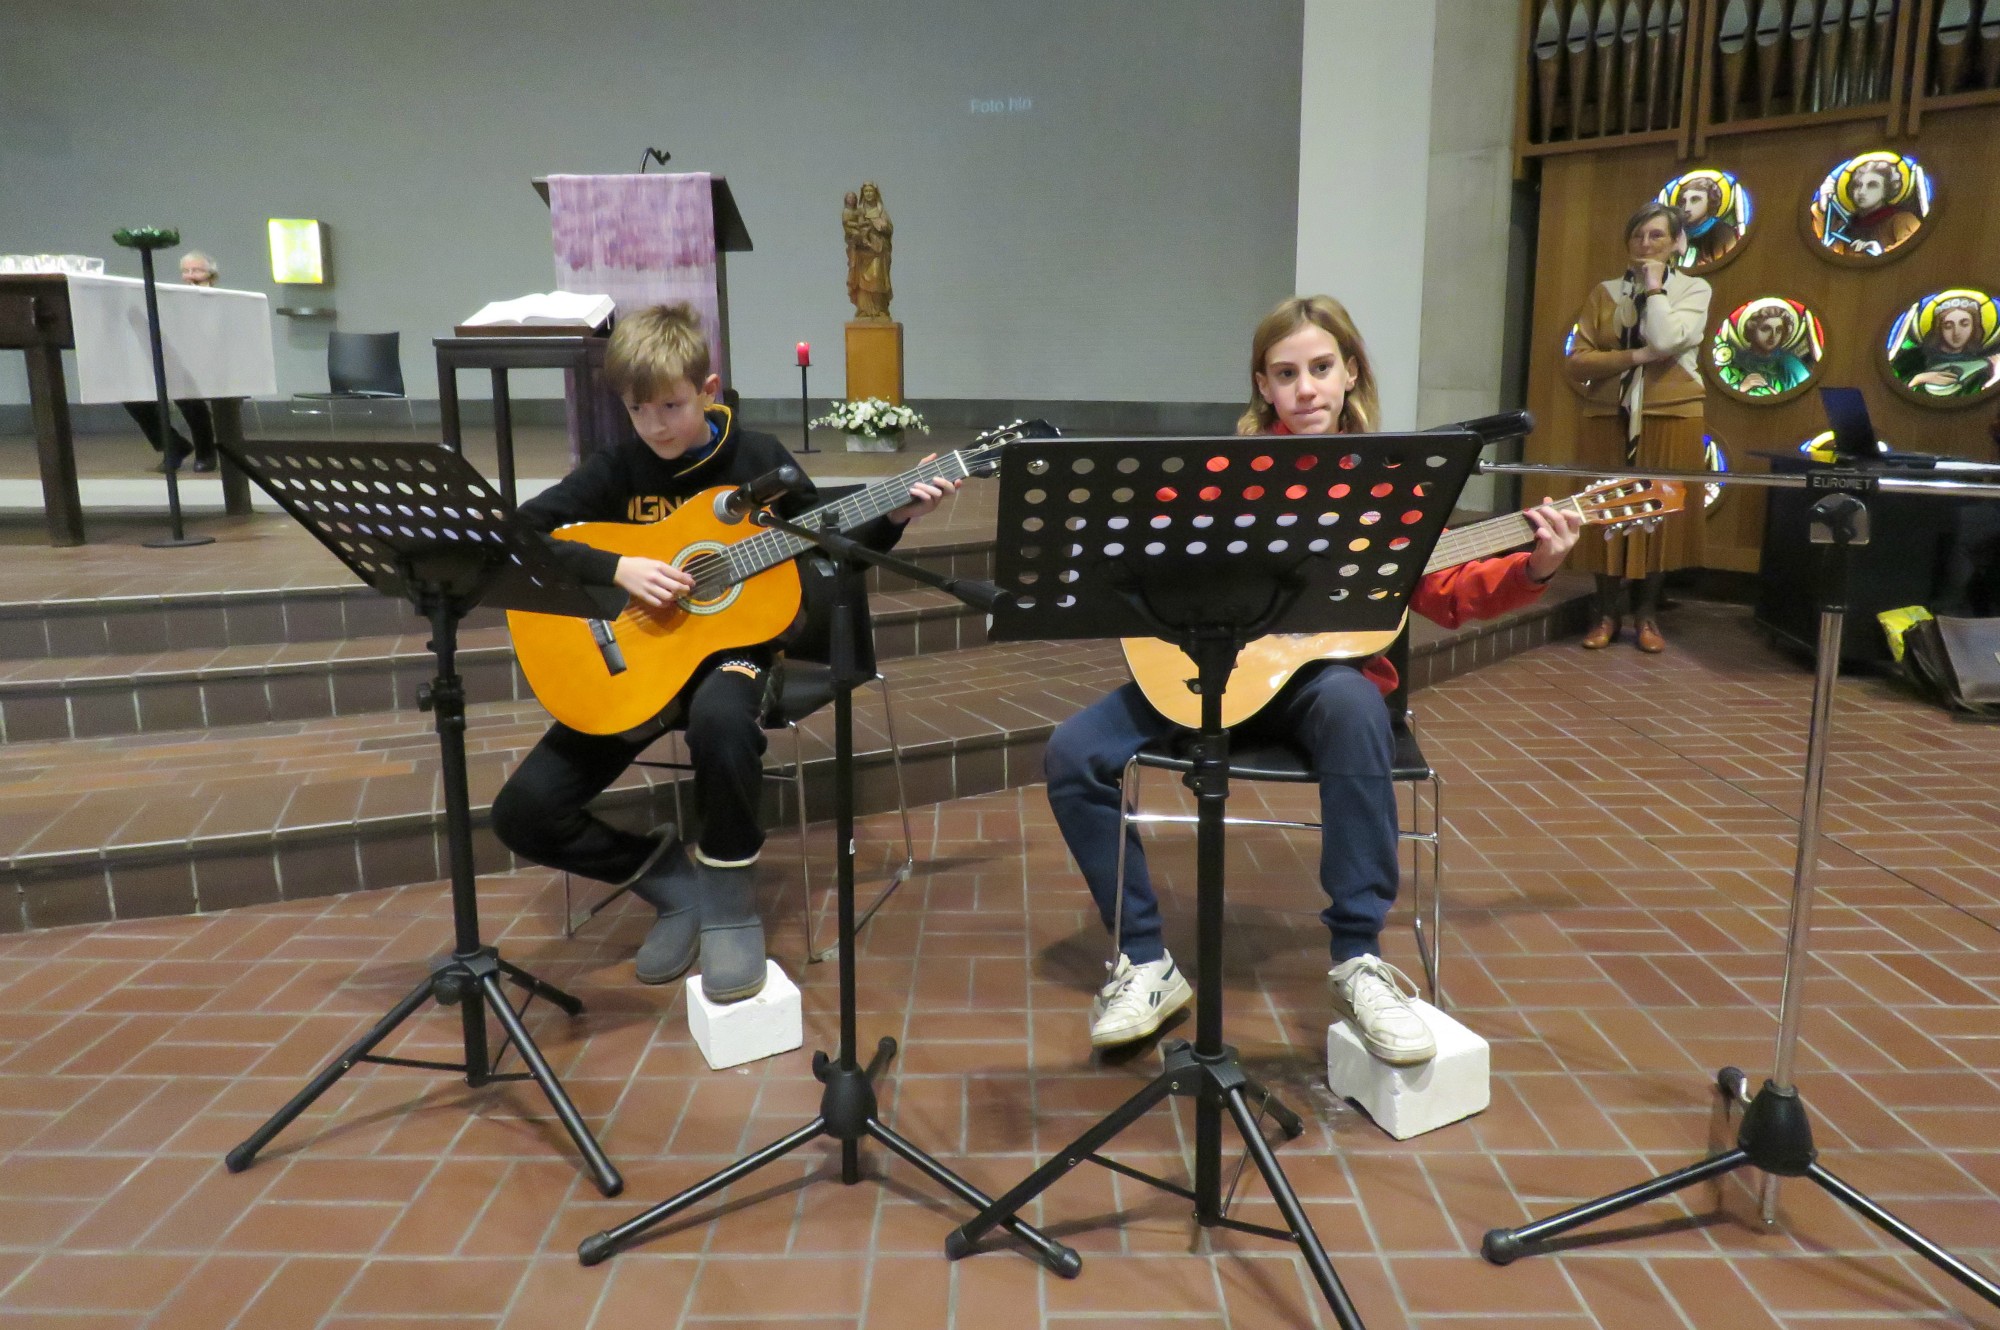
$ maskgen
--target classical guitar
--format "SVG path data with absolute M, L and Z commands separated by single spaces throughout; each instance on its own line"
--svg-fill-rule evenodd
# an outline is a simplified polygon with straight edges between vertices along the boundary
M 724 485 L 691 497 L 658 523 L 591 522 L 562 527 L 551 534 L 623 556 L 649 557 L 684 569 L 695 577 L 695 589 L 662 612 L 629 601 L 615 618 L 592 620 L 515 611 L 507 616 L 517 660 L 538 701 L 559 721 L 586 734 L 617 734 L 655 717 L 673 700 L 703 661 L 716 653 L 770 642 L 791 628 L 801 611 L 801 584 L 795 556 L 812 547 L 802 538 L 719 516 L 719 501 L 734 489 Z M 958 480 L 994 474 L 1001 450 L 1014 439 L 1052 429 L 1038 421 L 1000 427 L 980 436 L 971 447 L 937 457 L 793 519 L 797 525 L 847 532 L 908 503 L 911 485 L 938 479 Z
M 1306 664 L 1320 660 L 1365 659 L 1388 649 L 1402 629 L 1392 631 L 1308 634 L 1277 634 L 1255 639 L 1243 647 L 1222 699 L 1223 724 L 1232 727 L 1254 716 Z M 1683 486 L 1670 482 L 1612 480 L 1601 482 L 1555 505 L 1576 512 L 1586 525 L 1601 528 L 1607 537 L 1620 530 L 1653 525 L 1684 506 Z M 1196 674 L 1194 662 L 1174 644 L 1154 638 L 1127 638 L 1122 643 L 1128 669 L 1150 703 L 1165 717 L 1186 728 L 1200 727 L 1200 696 L 1191 688 Z M 1530 543 L 1536 538 L 1524 514 L 1511 513 L 1444 532 L 1425 568 L 1426 575 Z

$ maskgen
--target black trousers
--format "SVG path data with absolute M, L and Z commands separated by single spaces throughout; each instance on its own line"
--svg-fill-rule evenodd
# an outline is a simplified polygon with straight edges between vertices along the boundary
M 216 451 L 215 435 L 210 407 L 206 399 L 176 399 L 175 404 L 185 419 L 193 440 L 191 447 L 197 457 L 212 458 Z M 133 401 L 122 404 L 158 452 L 165 452 L 167 431 L 163 430 L 156 401 Z M 181 448 L 189 448 L 189 442 L 176 431 L 171 432 Z
M 698 848 L 708 859 L 731 863 L 756 856 L 764 840 L 760 824 L 762 759 L 769 742 L 760 722 L 771 681 L 771 649 L 765 647 L 724 654 L 709 660 L 659 722 L 624 735 L 587 735 L 557 722 L 515 770 L 494 800 L 491 823 L 498 838 L 517 855 L 541 865 L 613 884 L 630 881 L 658 846 L 654 839 L 615 827 L 589 811 L 588 804 L 631 765 L 649 745 L 683 718 L 700 827 Z

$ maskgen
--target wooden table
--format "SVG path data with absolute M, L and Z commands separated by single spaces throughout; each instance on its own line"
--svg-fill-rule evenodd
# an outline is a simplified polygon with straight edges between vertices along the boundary
M 49 543 L 55 546 L 76 546 L 87 542 L 80 497 L 62 351 L 77 347 L 68 276 L 59 274 L 0 274 L 0 350 L 21 350 L 25 355 Z M 209 398 L 218 444 L 241 447 L 241 397 Z M 249 481 L 223 451 L 220 469 L 226 513 L 239 516 L 250 512 Z
M 457 377 L 459 370 L 484 368 L 490 371 L 499 486 L 509 505 L 516 503 L 516 485 L 508 375 L 513 369 L 558 368 L 573 373 L 572 395 L 578 432 L 574 460 L 580 460 L 606 441 L 600 437 L 596 403 L 608 339 L 600 335 L 565 334 L 508 336 L 494 335 L 440 337 L 435 339 L 442 441 L 455 451 L 463 452 Z

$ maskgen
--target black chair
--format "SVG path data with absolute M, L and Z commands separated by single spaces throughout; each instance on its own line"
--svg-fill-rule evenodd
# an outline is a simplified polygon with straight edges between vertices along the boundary
M 1391 776 L 1398 787 L 1410 787 L 1410 820 L 1404 823 L 1398 796 L 1399 840 L 1413 845 L 1413 929 L 1431 1003 L 1442 1008 L 1441 968 L 1442 918 L 1441 870 L 1442 780 L 1421 751 L 1408 705 L 1408 626 L 1385 653 L 1398 674 L 1397 688 L 1384 699 L 1390 711 L 1393 746 Z M 1182 749 L 1192 732 L 1184 732 L 1145 747 L 1128 762 L 1123 774 L 1117 869 L 1118 892 L 1114 915 L 1112 965 L 1116 965 L 1117 940 L 1122 909 L 1127 828 L 1133 823 L 1196 823 L 1196 816 L 1139 812 L 1141 773 L 1149 767 L 1185 775 L 1194 764 Z M 1237 744 L 1232 740 L 1229 756 L 1229 779 L 1316 785 L 1317 778 L 1303 749 L 1285 742 Z M 1320 822 L 1226 816 L 1225 823 L 1232 826 L 1269 826 L 1319 831 Z M 1429 925 L 1426 929 L 1423 885 L 1427 876 Z M 1428 784 L 1428 799 L 1420 792 Z
M 825 912 L 815 909 L 808 838 L 802 723 L 834 701 L 829 639 L 833 576 L 846 576 L 860 583 L 864 574 L 855 570 L 834 571 L 830 563 L 813 555 L 800 561 L 805 622 L 785 647 L 762 723 L 767 730 L 788 730 L 792 738 L 790 763 L 766 764 L 764 778 L 790 786 L 799 846 L 808 963 L 822 961 L 837 954 L 838 942 L 819 948 L 814 941 L 815 923 Z M 905 857 L 890 873 L 874 900 L 857 914 L 856 929 L 863 927 L 914 870 L 914 842 L 889 683 L 877 666 L 871 619 L 867 613 L 865 587 L 857 585 L 853 592 L 862 609 L 857 626 L 857 665 L 879 689 L 903 832 Z M 693 771 L 682 749 L 680 724 L 666 732 L 674 754 L 666 760 L 641 760 L 634 766 L 675 773 L 673 791 L 678 826 L 686 828 L 678 776 Z M 576 916 L 570 874 L 564 874 L 565 927 L 568 936 L 630 889 L 630 884 L 610 890 Z M 821 489 L 820 498 L 830 501 L 857 487 Z
M 414 406 L 406 395 L 400 360 L 400 332 L 354 333 L 335 331 L 328 334 L 328 392 L 294 393 L 294 401 L 326 403 L 324 411 L 332 428 L 334 403 L 345 401 L 401 400 L 408 411 L 411 429 L 415 430 Z M 317 408 L 305 407 L 300 414 L 320 414 Z

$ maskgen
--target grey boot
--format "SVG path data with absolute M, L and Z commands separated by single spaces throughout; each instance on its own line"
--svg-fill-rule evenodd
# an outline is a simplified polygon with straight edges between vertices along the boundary
M 683 845 L 670 832 L 666 844 L 633 884 L 633 894 L 655 907 L 658 915 L 635 958 L 635 976 L 642 984 L 667 984 L 687 971 L 698 954 L 700 922 L 699 879 Z
M 764 932 L 756 901 L 757 870 L 754 865 L 723 868 L 697 861 L 695 870 L 699 880 L 701 983 L 704 996 L 715 1003 L 737 1002 L 757 995 L 765 984 L 767 971 Z

